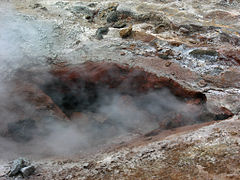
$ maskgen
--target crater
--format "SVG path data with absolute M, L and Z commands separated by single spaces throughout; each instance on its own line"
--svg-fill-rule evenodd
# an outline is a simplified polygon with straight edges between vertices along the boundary
M 59 118 L 53 122 L 55 123 L 65 118 L 66 127 L 74 125 L 74 130 L 79 131 L 81 135 L 76 137 L 73 135 L 67 138 L 76 138 L 87 137 L 88 146 L 112 142 L 118 137 L 129 134 L 135 134 L 148 136 L 152 136 L 166 129 L 172 129 L 183 126 L 217 120 L 225 119 L 233 115 L 231 114 L 214 114 L 209 112 L 206 107 L 206 97 L 203 93 L 191 90 L 184 87 L 172 79 L 165 77 L 159 77 L 152 73 L 147 72 L 143 69 L 114 63 L 88 61 L 82 64 L 68 65 L 57 65 L 49 69 L 19 70 L 16 74 L 15 84 L 17 84 L 16 92 L 26 97 L 25 100 L 32 105 L 40 108 L 36 108 L 34 115 L 26 115 L 26 111 L 22 110 L 25 114 L 25 118 L 32 119 L 42 126 L 34 125 L 35 130 L 28 134 L 30 131 L 25 128 L 21 127 L 21 122 L 25 122 L 24 126 L 27 127 L 26 122 L 34 123 L 31 121 L 18 120 L 16 125 L 10 123 L 10 127 L 8 134 L 15 141 L 20 140 L 15 136 L 23 135 L 27 136 L 19 139 L 29 141 L 34 140 L 34 135 L 41 136 L 39 135 L 47 136 L 53 128 L 49 128 L 49 121 L 44 120 L 46 112 L 50 112 Z M 39 132 L 38 128 L 48 129 L 47 133 Z M 61 128 L 63 134 L 67 133 L 68 129 Z M 15 132 L 13 127 L 19 127 Z M 34 87 L 32 90 L 29 86 Z M 47 122 L 48 124 L 42 125 Z M 26 84 L 28 85 L 26 90 Z

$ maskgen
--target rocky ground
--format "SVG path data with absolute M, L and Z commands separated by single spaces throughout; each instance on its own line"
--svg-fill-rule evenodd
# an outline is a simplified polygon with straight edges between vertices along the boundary
M 46 161 L 39 165 L 45 167 L 39 179 L 48 179 L 50 174 L 51 179 L 239 179 L 240 174 L 239 173 L 239 132 L 238 128 L 239 124 L 237 117 L 232 119 L 206 126 L 197 130 L 185 133 L 179 132 L 173 132 L 165 138 L 156 137 L 153 143 L 150 138 L 141 138 L 142 144 L 136 146 L 132 143 L 126 147 L 105 153 L 99 154 L 87 160 L 63 160 L 51 162 Z M 53 171 L 49 172 L 48 168 Z
M 19 94 L 29 101 L 33 102 L 34 112 L 31 117 L 26 116 L 18 104 L 13 109 L 17 115 L 26 118 L 35 118 L 39 119 L 43 116 L 53 116 L 66 122 L 71 119 L 66 112 L 62 111 L 61 106 L 55 103 L 44 90 L 40 90 L 36 85 L 43 84 L 41 71 L 56 74 L 62 78 L 66 78 L 62 69 L 69 68 L 74 77 L 79 77 L 74 73 L 79 70 L 83 75 L 87 72 L 75 68 L 81 63 L 92 61 L 98 63 L 113 63 L 131 68 L 139 68 L 145 72 L 153 74 L 148 79 L 152 83 L 146 83 L 144 87 L 149 87 L 161 78 L 169 78 L 171 83 L 161 81 L 160 86 L 176 88 L 176 94 L 197 99 L 193 94 L 197 92 L 206 97 L 204 101 L 208 112 L 215 115 L 219 121 L 206 122 L 202 124 L 173 128 L 169 130 L 157 129 L 148 135 L 135 134 L 116 139 L 114 143 L 100 148 L 96 147 L 89 153 L 83 152 L 68 158 L 60 157 L 40 158 L 31 157 L 37 170 L 29 179 L 158 179 L 240 179 L 240 161 L 239 157 L 240 143 L 239 119 L 240 105 L 240 30 L 240 0 L 206 0 L 202 1 L 182 0 L 146 0 L 125 1 L 119 0 L 96 1 L 86 0 L 82 1 L 68 0 L 64 1 L 50 0 L 29 0 L 16 1 L 2 2 L 4 8 L 0 8 L 0 14 L 6 28 L 13 21 L 16 27 L 15 31 L 21 34 L 16 37 L 21 40 L 19 46 L 21 50 L 21 62 L 13 65 L 15 76 L 9 76 L 14 80 L 13 94 Z M 98 76 L 102 76 L 107 69 L 93 65 L 88 70 L 94 74 L 85 77 L 97 80 Z M 0 166 L 0 179 L 10 179 L 5 175 L 8 170 L 8 165 L 4 159 Z M 63 75 L 59 75 L 59 67 L 62 71 Z M 123 75 L 127 75 L 125 69 Z M 9 73 L 4 71 L 4 75 Z

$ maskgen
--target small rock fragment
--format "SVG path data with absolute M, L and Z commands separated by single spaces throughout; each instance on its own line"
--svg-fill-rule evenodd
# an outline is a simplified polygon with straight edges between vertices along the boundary
M 89 21 L 87 22 L 93 22 L 94 17 L 89 15 L 85 16 L 85 19 Z
M 122 3 L 120 4 L 119 4 L 116 10 L 118 13 L 125 17 L 133 16 L 135 13 L 133 10 L 133 8 L 127 4 L 123 3 Z
M 161 53 L 157 55 L 159 56 L 158 57 L 166 60 L 170 58 L 166 55 Z
M 88 163 L 84 163 L 83 166 L 83 168 L 87 169 L 88 167 L 89 169 L 90 164 Z
M 206 81 L 202 79 L 202 80 L 199 81 L 198 84 L 200 87 L 206 87 L 207 85 Z
M 165 50 L 161 50 L 161 52 L 159 52 L 158 56 L 163 59 L 171 59 L 169 58 L 174 56 L 174 52 L 170 49 L 163 49 Z
M 127 27 L 129 28 L 122 29 L 119 33 L 122 38 L 126 38 L 130 36 L 132 33 L 132 26 Z
M 165 22 L 161 23 L 163 24 L 158 24 L 155 29 L 155 33 L 158 33 L 156 34 L 160 33 L 165 32 L 165 31 L 170 29 L 169 24 L 168 24 Z
M 152 140 L 152 137 L 148 137 L 144 140 L 148 141 Z
M 191 33 L 202 32 L 207 30 L 207 28 L 203 26 L 195 24 L 184 24 L 186 25 L 181 25 L 179 31 L 181 28 L 182 33 Z M 183 32 L 187 30 L 189 32 Z
M 176 57 L 176 61 L 177 59 L 178 61 L 182 59 L 182 58 L 183 57 L 180 56 Z
M 124 28 L 127 24 L 123 22 L 117 22 L 112 26 L 115 28 Z
M 170 62 L 166 62 L 165 65 L 167 67 L 168 67 L 173 63 Z
M 82 5 L 77 4 L 73 6 L 72 9 L 72 13 L 77 14 L 81 14 L 91 16 L 93 16 L 94 12 L 94 11 L 89 8 L 89 7 Z
M 33 8 L 31 9 L 38 9 L 38 8 L 42 10 L 47 11 L 48 9 L 40 4 L 38 3 L 33 4 L 35 5 L 29 6 Z
M 23 175 L 18 175 L 15 179 L 14 177 L 14 180 L 22 180 L 25 179 L 21 176 Z
M 42 6 L 42 5 L 38 3 L 36 3 L 31 7 L 34 9 L 43 7 Z
M 98 30 L 96 32 L 96 38 L 99 40 L 103 39 L 103 35 L 106 35 L 108 33 L 109 29 L 108 27 L 100 27 L 102 28 L 98 28 Z
M 127 54 L 125 52 L 121 52 L 120 55 L 123 56 Z
M 33 174 L 35 170 L 35 167 L 31 165 L 32 166 L 28 166 L 21 169 L 20 172 L 22 173 L 23 177 L 27 177 Z
M 27 166 L 29 163 L 25 160 L 22 158 L 21 158 L 14 160 L 14 161 L 10 171 L 8 175 L 10 177 L 15 176 L 19 173 L 22 168 Z
M 183 27 L 182 26 L 179 30 L 180 33 L 184 34 L 188 34 L 190 31 L 187 29 Z
M 236 136 L 238 133 L 235 131 L 231 131 L 229 132 L 232 136 Z
M 217 52 L 214 50 L 208 50 L 196 49 L 192 51 L 189 53 L 189 54 L 194 57 L 197 58 L 203 58 L 205 56 L 209 56 L 214 57 L 218 56 L 218 52 Z
M 97 6 L 97 3 L 92 3 L 88 4 L 89 7 L 93 7 L 92 8 Z
M 77 45 L 78 45 L 82 42 L 79 40 L 78 40 L 74 43 Z

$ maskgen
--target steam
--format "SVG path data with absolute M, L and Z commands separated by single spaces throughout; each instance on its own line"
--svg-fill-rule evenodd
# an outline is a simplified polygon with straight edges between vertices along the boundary
M 149 93 L 134 97 L 127 95 L 123 95 L 115 91 L 111 92 L 108 90 L 101 89 L 97 93 L 101 95 L 98 99 L 92 106 L 82 112 L 71 118 L 71 122 L 67 123 L 62 123 L 58 121 L 53 121 L 51 118 L 48 122 L 43 122 L 45 127 L 47 123 L 48 131 L 47 136 L 46 136 L 40 140 L 38 138 L 38 144 L 47 148 L 46 152 L 56 155 L 70 155 L 86 151 L 90 149 L 96 149 L 101 145 L 114 143 L 115 138 L 123 135 L 145 134 L 159 127 L 159 122 L 166 118 L 166 116 L 174 112 L 184 112 L 189 113 L 189 107 L 175 97 L 166 89 L 160 90 L 156 92 L 149 92 Z M 192 119 L 196 118 L 193 112 L 185 116 L 191 116 Z M 40 150 L 38 148 L 33 152 L 35 153 Z M 32 146 L 36 148 L 36 144 Z M 41 151 L 40 154 L 45 151 Z
M 144 134 L 158 127 L 160 122 L 168 113 L 184 111 L 189 108 L 183 103 L 177 99 L 168 90 L 160 90 L 157 92 L 151 92 L 138 96 L 123 95 L 117 92 L 110 92 L 103 89 L 96 93 L 100 96 L 95 103 L 94 109 L 86 110 L 82 112 L 74 112 L 71 118 L 72 122 L 67 122 L 54 117 L 49 112 L 48 117 L 44 115 L 39 114 L 36 124 L 30 120 L 19 121 L 32 116 L 38 112 L 31 104 L 21 97 L 14 96 L 10 91 L 16 87 L 6 83 L 6 79 L 9 79 L 16 70 L 23 67 L 27 67 L 31 64 L 37 64 L 40 57 L 47 56 L 50 50 L 47 48 L 46 38 L 45 34 L 51 34 L 49 27 L 40 27 L 35 20 L 17 13 L 9 6 L 1 3 L 0 12 L 0 103 L 0 158 L 5 158 L 23 155 L 41 156 L 54 155 L 71 155 L 107 143 L 111 142 L 113 138 L 123 134 L 132 133 Z M 10 124 L 15 137 L 8 137 L 6 132 L 9 127 Z M 28 142 L 20 139 L 25 136 L 32 138 Z M 30 130 L 22 132 L 21 128 L 24 130 L 26 123 Z M 52 77 L 49 75 L 44 81 L 51 81 Z M 16 137 L 20 141 L 13 141 Z M 24 112 L 22 116 L 20 111 Z
M 15 11 L 13 6 L 9 3 L 5 1 L 1 1 L 0 4 L 0 154 L 1 152 L 0 158 L 6 158 L 21 154 L 22 149 L 21 144 L 16 143 L 12 141 L 5 137 L 7 130 L 8 124 L 13 122 L 22 118 L 16 111 L 23 111 L 23 110 L 29 114 L 33 114 L 34 108 L 29 104 L 22 99 L 22 97 L 17 97 L 12 94 L 12 91 L 15 87 L 15 85 L 11 85 L 8 82 L 13 76 L 16 71 L 20 68 L 26 66 L 26 67 L 33 64 L 41 64 L 42 57 L 49 55 L 49 49 L 45 48 L 49 45 L 45 42 L 46 34 L 50 34 L 51 30 L 48 26 L 43 27 L 41 22 L 37 22 L 33 17 L 26 16 Z M 16 106 L 12 106 L 13 103 Z
M 16 12 L 12 6 L 12 5 L 8 3 L 0 2 L 0 60 L 1 64 L 0 68 L 1 78 L 5 78 L 5 76 L 9 76 L 15 70 L 20 67 L 32 64 L 39 64 L 44 62 L 43 58 L 51 54 L 51 43 L 46 39 L 51 39 L 49 34 L 52 34 L 52 30 L 48 23 L 36 19 L 30 16 L 27 16 Z

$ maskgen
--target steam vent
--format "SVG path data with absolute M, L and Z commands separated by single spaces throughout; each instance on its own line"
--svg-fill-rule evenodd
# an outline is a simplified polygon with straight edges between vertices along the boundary
M 240 180 L 240 0 L 207 0 L 203 1 L 181 0 L 134 0 L 130 1 L 114 0 L 78 0 L 20 0 L 1 0 L 0 5 L 0 180 L 155 180 Z

